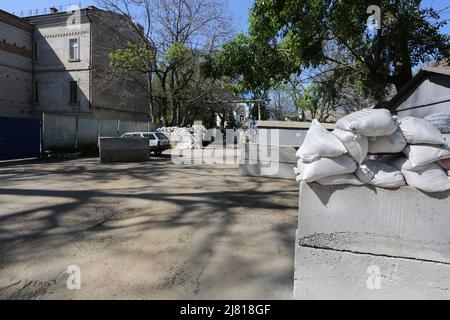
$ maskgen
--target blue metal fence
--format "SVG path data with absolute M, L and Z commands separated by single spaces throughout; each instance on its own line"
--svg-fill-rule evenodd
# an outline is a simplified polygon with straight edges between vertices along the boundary
M 40 120 L 36 119 L 30 119 L 12 118 L 0 117 L 0 160 L 6 160 L 30 158 L 39 157 L 41 149 L 41 127 Z

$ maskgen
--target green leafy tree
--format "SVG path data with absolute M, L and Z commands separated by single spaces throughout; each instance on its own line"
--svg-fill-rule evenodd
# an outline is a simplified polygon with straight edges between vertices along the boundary
M 289 51 L 289 56 L 295 56 L 298 68 L 316 67 L 326 64 L 333 64 L 340 73 L 340 77 L 347 79 L 352 77 L 361 83 L 366 93 L 379 100 L 384 98 L 389 85 L 394 85 L 398 90 L 412 78 L 412 67 L 418 64 L 437 59 L 450 57 L 448 37 L 438 32 L 445 22 L 439 22 L 439 14 L 431 8 L 422 8 L 420 0 L 350 0 L 346 1 L 326 0 L 256 0 L 251 12 L 250 25 L 250 35 L 258 45 L 266 45 L 274 50 Z M 365 10 L 371 5 L 377 5 L 381 10 L 381 29 L 372 31 L 367 24 L 368 15 Z
M 164 125 L 183 125 L 190 124 L 198 117 L 203 117 L 211 105 L 210 102 L 217 92 L 224 91 L 220 82 L 204 76 L 200 71 L 200 66 L 207 57 L 211 56 L 223 43 L 231 38 L 229 19 L 223 2 L 214 0 L 99 0 L 100 5 L 109 11 L 115 12 L 130 18 L 128 22 L 128 28 L 121 27 L 132 32 L 137 38 L 136 44 L 130 44 L 126 47 L 111 53 L 110 60 L 114 72 L 121 72 L 140 75 L 147 80 L 146 87 L 149 99 L 150 108 L 149 112 L 153 122 L 158 122 Z
M 208 61 L 207 73 L 225 79 L 236 92 L 260 97 L 282 82 L 290 86 L 293 100 L 302 106 L 300 110 L 308 110 L 318 117 L 325 117 L 333 102 L 333 107 L 351 111 L 385 100 L 393 86 L 398 90 L 412 78 L 412 68 L 418 64 L 449 57 L 450 50 L 448 37 L 438 32 L 445 23 L 439 21 L 439 14 L 431 8 L 423 8 L 418 0 L 255 0 L 250 17 L 250 29 L 248 34 L 241 34 L 232 41 L 224 45 L 221 52 L 213 61 Z M 381 10 L 381 29 L 369 29 L 367 9 L 371 5 L 378 5 Z M 310 91 L 305 92 L 304 86 L 315 84 Z M 308 102 L 304 107 L 303 94 Z
M 258 42 L 253 38 L 242 33 L 233 40 L 225 44 L 219 54 L 205 61 L 202 66 L 202 72 L 205 76 L 217 79 L 223 79 L 225 87 L 242 96 L 261 101 L 255 108 L 259 108 L 259 112 L 253 112 L 254 119 L 258 119 L 258 114 L 262 118 L 267 118 L 268 114 L 267 109 L 267 96 L 270 89 L 296 70 L 296 67 L 289 58 L 285 52 Z
M 152 80 L 152 76 L 156 70 L 155 65 L 155 51 L 151 47 L 134 43 L 129 43 L 125 48 L 114 51 L 109 54 L 110 63 L 115 70 L 122 71 L 126 73 L 132 73 L 137 74 L 138 81 L 144 79 L 143 84 L 143 88 L 147 94 L 149 105 L 149 115 L 152 122 L 155 122 L 154 113 L 154 92 Z

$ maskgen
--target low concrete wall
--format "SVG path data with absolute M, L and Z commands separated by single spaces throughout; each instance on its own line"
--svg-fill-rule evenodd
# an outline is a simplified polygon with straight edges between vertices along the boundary
M 100 139 L 100 162 L 123 162 L 146 161 L 149 159 L 150 155 L 149 141 L 145 138 L 109 138 L 105 137 Z
M 258 121 L 257 124 L 258 129 L 256 135 L 250 135 L 250 139 L 253 143 L 248 143 L 243 146 L 241 154 L 240 171 L 242 175 L 271 177 L 272 178 L 295 179 L 296 177 L 293 169 L 297 164 L 296 150 L 302 145 L 307 132 L 312 122 L 269 121 Z M 335 124 L 322 123 L 321 125 L 326 129 L 330 131 L 335 128 Z M 273 156 L 275 152 L 277 156 Z M 256 150 L 256 153 L 251 151 Z
M 248 143 L 244 145 L 243 144 L 241 149 L 240 170 L 241 175 L 256 176 L 262 176 L 276 178 L 295 179 L 295 174 L 293 169 L 297 163 L 297 158 L 295 155 L 297 149 L 291 146 L 264 145 L 253 143 Z
M 96 146 L 100 137 L 118 137 L 127 132 L 144 132 L 156 130 L 157 125 L 150 122 L 139 122 L 115 120 L 101 120 L 89 118 L 65 115 L 49 114 L 44 114 L 43 119 L 43 123 L 44 130 L 43 135 L 44 149 L 61 148 L 71 148 L 87 146 Z
M 431 194 L 426 194 L 411 187 L 404 187 L 394 190 L 363 186 L 323 186 L 314 183 L 310 184 L 302 182 L 300 188 L 299 218 L 296 243 L 294 295 L 296 299 L 410 299 L 420 298 L 433 299 L 449 298 L 450 282 L 450 192 Z M 375 279 L 379 280 L 379 286 L 370 288 L 369 282 Z M 367 271 L 374 267 L 380 272 L 374 276 Z
M 302 122 L 280 121 L 257 121 L 258 133 L 257 132 L 256 142 L 265 145 L 274 145 L 287 146 L 300 147 L 303 142 L 307 132 L 312 122 Z M 330 131 L 335 128 L 335 124 L 321 123 L 324 128 Z

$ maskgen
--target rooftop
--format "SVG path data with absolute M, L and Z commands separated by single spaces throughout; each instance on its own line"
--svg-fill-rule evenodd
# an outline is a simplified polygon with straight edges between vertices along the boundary
M 385 103 L 375 106 L 378 108 L 390 108 L 394 106 L 401 98 L 411 90 L 417 86 L 424 78 L 431 74 L 438 74 L 448 76 L 450 76 L 450 61 L 444 61 L 435 62 L 421 69 L 398 93 L 389 101 Z
M 0 9 L 0 22 L 2 22 L 6 24 L 11 25 L 20 29 L 30 32 L 32 32 L 33 28 L 33 25 L 27 21 L 10 13 L 7 12 Z

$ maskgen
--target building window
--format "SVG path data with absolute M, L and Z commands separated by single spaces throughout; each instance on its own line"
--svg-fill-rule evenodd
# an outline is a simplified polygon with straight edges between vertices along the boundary
M 70 39 L 69 42 L 69 60 L 72 61 L 79 61 L 79 43 L 78 39 Z
M 35 99 L 35 103 L 39 103 L 39 90 L 38 83 L 37 80 L 34 84 L 35 88 L 34 87 L 35 91 L 34 89 L 35 93 L 34 91 Z
M 70 81 L 70 98 L 69 102 L 72 103 L 78 103 L 78 85 L 77 81 Z

